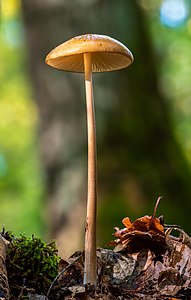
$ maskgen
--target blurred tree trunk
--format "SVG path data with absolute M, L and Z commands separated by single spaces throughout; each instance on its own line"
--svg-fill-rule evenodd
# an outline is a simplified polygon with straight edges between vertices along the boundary
M 99 207 L 100 223 L 99 235 L 102 242 L 108 239 L 114 225 L 120 225 L 120 218 L 127 215 L 136 217 L 143 213 L 150 213 L 158 195 L 164 196 L 161 206 L 164 213 L 168 214 L 167 221 L 180 223 L 184 217 L 189 217 L 189 211 L 191 204 L 190 172 L 181 150 L 173 134 L 173 128 L 167 103 L 158 86 L 159 71 L 158 66 L 163 58 L 155 55 L 149 31 L 148 21 L 139 5 L 139 1 L 122 0 L 118 1 L 110 0 L 72 0 L 23 1 L 23 12 L 26 29 L 26 35 L 29 51 L 29 59 L 31 74 L 34 84 L 40 123 L 39 138 L 43 165 L 46 177 L 48 217 L 50 235 L 65 243 L 65 247 L 72 251 L 79 247 L 79 241 L 83 235 L 86 194 L 86 128 L 83 75 L 60 72 L 45 65 L 44 60 L 47 53 L 57 45 L 74 36 L 86 33 L 97 33 L 109 35 L 119 40 L 129 47 L 135 57 L 135 63 L 127 69 L 112 73 L 98 74 L 94 76 L 94 82 L 98 139 L 99 197 L 101 199 Z M 71 246 L 72 240 L 76 240 L 78 244 Z M 68 254 L 62 246 L 61 251 Z

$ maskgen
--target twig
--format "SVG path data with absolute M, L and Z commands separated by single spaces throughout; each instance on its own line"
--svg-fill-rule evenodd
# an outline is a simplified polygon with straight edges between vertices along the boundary
M 63 269 L 62 270 L 55 278 L 51 284 L 49 288 L 46 296 L 47 298 L 48 299 L 50 292 L 52 288 L 60 276 L 65 272 L 75 263 L 82 257 L 80 255 L 78 258 L 73 261 L 73 262 L 68 265 Z
M 161 195 L 160 198 L 159 196 L 155 205 L 154 210 L 152 217 L 153 220 L 155 218 L 157 209 L 160 201 L 162 197 Z
M 24 295 L 23 294 L 25 288 L 26 278 L 23 279 L 23 284 L 19 295 L 18 298 L 18 299 L 22 299 L 20 298 Z

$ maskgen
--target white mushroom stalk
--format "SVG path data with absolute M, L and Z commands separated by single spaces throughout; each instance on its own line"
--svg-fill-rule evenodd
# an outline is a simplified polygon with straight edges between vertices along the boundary
M 133 56 L 128 48 L 118 41 L 105 35 L 93 34 L 86 34 L 84 35 L 75 37 L 65 42 L 54 49 L 47 55 L 46 60 L 47 64 L 55 68 L 62 70 L 74 72 L 85 72 L 86 103 L 87 107 L 87 120 L 88 142 L 88 182 L 87 205 L 86 227 L 85 244 L 85 255 L 84 278 L 84 284 L 88 283 L 96 285 L 96 219 L 97 193 L 97 171 L 96 136 L 94 104 L 92 81 L 92 72 L 104 72 L 118 70 L 129 66 L 133 61 Z
M 89 283 L 96 284 L 96 222 L 97 196 L 97 164 L 96 141 L 96 127 L 95 122 L 94 101 L 92 81 L 92 72 L 91 53 L 84 53 L 84 60 L 85 82 L 86 95 L 87 117 L 88 146 L 88 182 L 87 205 L 86 223 L 85 244 L 85 252 L 84 275 L 84 284 Z

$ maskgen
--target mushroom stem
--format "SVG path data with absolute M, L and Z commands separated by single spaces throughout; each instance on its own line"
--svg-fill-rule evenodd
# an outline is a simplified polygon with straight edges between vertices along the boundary
M 85 253 L 84 276 L 84 284 L 88 283 L 92 284 L 96 284 L 96 217 L 97 195 L 97 166 L 96 143 L 96 130 L 95 121 L 94 102 L 92 80 L 92 72 L 91 53 L 84 53 L 84 59 L 85 81 L 86 96 L 87 116 L 87 121 L 88 143 L 88 182 L 87 205 L 86 225 L 85 244 Z

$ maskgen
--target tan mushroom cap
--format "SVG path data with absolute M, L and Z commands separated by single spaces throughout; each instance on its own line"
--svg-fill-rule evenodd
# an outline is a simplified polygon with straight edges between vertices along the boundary
M 133 56 L 129 49 L 122 44 L 118 41 L 110 37 L 104 35 L 92 34 L 87 34 L 75 37 L 67 41 L 55 48 L 47 55 L 46 59 L 46 63 L 51 66 L 55 68 L 67 71 L 78 72 L 84 72 L 84 64 L 83 53 L 91 53 L 92 65 L 92 72 L 104 72 L 116 70 L 124 68 L 131 64 L 133 61 Z

